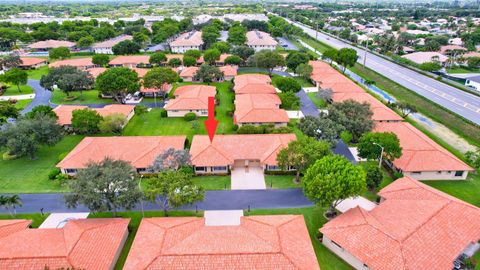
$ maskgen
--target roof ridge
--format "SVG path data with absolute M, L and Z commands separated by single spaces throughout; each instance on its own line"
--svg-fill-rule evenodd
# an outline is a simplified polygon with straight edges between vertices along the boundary
M 75 242 L 75 243 L 69 251 L 67 251 L 67 259 L 73 251 L 83 235 L 85 233 L 94 229 L 97 229 L 101 227 L 111 226 L 113 222 L 118 223 L 118 219 L 113 219 L 113 220 L 103 224 L 96 224 L 96 226 L 94 226 L 84 229 L 82 227 L 82 232 L 81 232 L 79 237 L 78 238 Z M 65 228 L 66 227 L 62 228 L 63 234 L 65 237 Z M 76 224 L 76 225 L 80 227 L 80 226 Z M 74 221 L 76 220 L 72 220 Z M 74 223 L 76 222 L 72 222 Z
M 80 142 L 79 144 L 88 139 L 89 140 L 88 143 L 84 143 L 86 144 L 73 155 L 73 153 L 71 157 L 70 155 L 72 152 L 72 151 L 67 154 L 67 156 L 58 163 L 57 166 L 62 163 L 68 161 L 75 155 L 79 154 L 79 153 L 84 151 L 89 145 L 93 143 L 94 139 L 93 138 L 95 137 L 84 137 Z M 74 150 L 76 147 L 73 149 Z

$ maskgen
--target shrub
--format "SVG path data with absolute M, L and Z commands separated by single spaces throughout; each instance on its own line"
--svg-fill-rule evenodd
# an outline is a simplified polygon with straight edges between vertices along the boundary
M 62 172 L 61 171 L 59 168 L 55 168 L 53 169 L 49 172 L 48 177 L 51 181 L 52 180 L 56 179 L 57 175 L 58 175 Z
M 251 125 L 244 125 L 240 127 L 239 127 L 237 131 L 238 134 L 256 134 L 257 129 L 256 128 L 255 126 Z
M 182 166 L 178 171 L 182 173 L 184 173 L 188 175 L 193 176 L 194 174 L 194 172 L 193 167 L 189 166 Z
M 135 106 L 134 111 L 136 115 L 141 115 L 147 112 L 148 112 L 148 107 L 144 106 L 146 105 L 139 105 Z
M 347 144 L 351 142 L 353 138 L 353 135 L 348 131 L 342 131 L 340 135 L 341 140 Z
M 236 131 L 240 128 L 239 127 L 236 123 L 233 127 L 233 131 Z
M 403 173 L 399 172 L 394 172 L 393 176 L 394 180 L 401 178 L 404 176 Z
M 300 91 L 301 90 L 301 86 L 295 79 L 288 77 L 275 77 L 273 81 L 274 85 L 279 88 L 282 92 L 292 92 L 296 93 Z
M 127 120 L 125 116 L 119 113 L 115 113 L 110 115 L 105 116 L 98 126 L 100 131 L 103 133 L 120 133 L 124 125 L 126 124 Z
M 164 118 L 168 116 L 167 111 L 165 110 L 161 110 L 160 115 L 161 118 Z
M 191 112 L 184 115 L 184 120 L 188 122 L 195 120 L 196 120 L 197 116 L 195 113 Z
M 374 190 L 379 187 L 379 186 L 383 179 L 383 175 L 380 169 L 376 163 L 369 163 L 364 167 L 366 172 L 366 178 L 367 186 L 369 190 Z
M 62 186 L 66 185 L 67 180 L 71 179 L 70 178 L 70 176 L 66 174 L 58 174 L 54 179 Z
M 4 161 L 5 160 L 6 161 L 15 159 L 18 157 L 15 155 L 11 155 L 8 151 L 4 153 L 3 153 L 2 157 Z
M 293 132 L 292 128 L 291 128 L 287 126 L 283 126 L 283 127 L 276 128 L 274 131 L 274 133 L 282 134 L 286 134 L 291 133 Z

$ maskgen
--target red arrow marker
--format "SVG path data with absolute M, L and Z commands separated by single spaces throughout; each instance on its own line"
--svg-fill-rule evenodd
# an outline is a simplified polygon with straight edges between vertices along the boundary
M 209 97 L 208 100 L 208 118 L 205 122 L 205 125 L 211 142 L 212 142 L 215 135 L 216 130 L 218 125 L 218 121 L 214 119 L 215 113 L 215 98 L 213 97 Z

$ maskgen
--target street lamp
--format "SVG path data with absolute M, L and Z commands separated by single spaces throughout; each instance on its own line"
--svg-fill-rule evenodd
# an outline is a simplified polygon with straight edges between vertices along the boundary
M 365 51 L 363 64 L 364 68 L 366 67 L 366 63 L 368 50 L 369 39 L 370 39 L 369 35 L 367 33 L 367 38 L 366 42 Z
M 142 193 L 141 198 L 141 205 L 142 217 L 144 217 L 144 212 L 143 197 L 144 196 L 142 190 L 141 186 L 141 182 L 143 178 L 143 175 L 140 175 L 139 183 L 138 186 L 139 184 L 139 189 Z
M 381 153 L 379 159 L 379 168 L 381 168 L 381 164 L 384 150 L 384 147 L 377 143 L 373 142 L 373 144 L 379 146 L 381 149 Z

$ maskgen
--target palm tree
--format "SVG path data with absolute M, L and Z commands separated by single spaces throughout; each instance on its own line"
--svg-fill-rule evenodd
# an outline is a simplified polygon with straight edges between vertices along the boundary
M 10 196 L 6 196 L 0 195 L 0 206 L 4 207 L 5 209 L 9 211 L 10 215 L 14 216 L 15 214 L 16 216 L 16 209 L 17 207 L 21 207 L 23 204 L 19 196 L 15 194 L 15 195 Z

